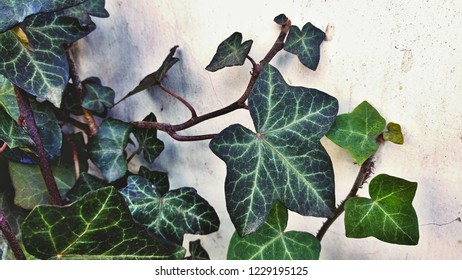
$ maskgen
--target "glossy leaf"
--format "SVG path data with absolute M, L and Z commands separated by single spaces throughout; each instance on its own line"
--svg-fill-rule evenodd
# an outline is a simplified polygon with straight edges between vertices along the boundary
M 17 121 L 19 117 L 19 108 L 17 104 L 16 96 L 14 90 L 14 89 L 11 83 L 1 75 L 0 76 L 0 107 L 3 107 L 7 113 L 13 120 Z
M 53 159 L 61 155 L 60 154 L 62 144 L 62 133 L 61 128 L 55 115 L 50 104 L 43 103 L 39 103 L 34 100 L 30 100 L 31 107 L 33 111 L 36 124 L 48 159 Z
M 170 187 L 169 184 L 168 174 L 163 172 L 152 170 L 154 171 L 152 171 L 147 168 L 143 166 L 142 165 L 139 169 L 138 175 L 147 179 L 155 186 L 157 192 L 162 196 L 166 193 L 167 193 Z
M 240 125 L 233 125 L 227 128 L 211 141 L 210 146 L 213 152 L 227 164 L 227 174 L 225 184 L 225 191 L 228 211 L 239 234 L 246 235 L 256 230 L 264 221 L 276 200 L 281 201 L 287 208 L 300 214 L 325 217 L 330 216 L 335 208 L 334 177 L 331 160 L 319 140 L 329 129 L 338 111 L 338 104 L 336 99 L 318 90 L 299 87 L 293 87 L 286 84 L 278 70 L 268 64 L 257 80 L 250 94 L 248 106 L 256 129 L 256 133 Z
M 114 187 L 107 187 L 86 195 L 76 202 L 66 207 L 42 206 L 35 207 L 23 223 L 22 228 L 24 246 L 29 253 L 41 259 L 122 259 L 175 259 L 182 258 L 185 253 L 184 248 L 168 243 L 164 243 L 147 233 L 142 226 L 134 222 L 122 197 Z
M 143 153 L 143 156 L 148 163 L 153 163 L 156 158 L 160 155 L 164 148 L 164 143 L 157 138 L 157 130 L 151 129 L 139 128 L 135 128 L 133 132 L 138 142 L 139 148 L 138 148 L 140 153 Z M 155 115 L 151 113 L 142 120 L 144 121 L 157 122 Z
M 0 140 L 6 142 L 10 148 L 34 146 L 35 145 L 25 129 L 17 124 L 17 122 L 12 119 L 6 112 L 3 107 L 0 107 Z
M 99 78 L 95 77 L 91 77 L 82 81 L 82 85 L 86 94 L 84 99 L 82 105 L 85 109 L 101 114 L 105 112 L 109 108 L 111 108 L 114 104 L 115 92 L 109 87 L 103 86 Z
M 228 249 L 227 259 L 232 260 L 314 260 L 319 258 L 321 246 L 319 241 L 313 235 L 306 232 L 295 231 L 283 232 L 286 228 L 288 219 L 288 210 L 279 203 L 276 203 L 264 224 L 253 233 L 241 238 L 237 233 L 233 233 Z
M 219 224 L 219 219 L 215 211 L 204 198 L 198 195 L 195 189 L 187 187 L 172 190 L 161 196 L 156 189 L 147 179 L 137 176 L 129 176 L 127 188 L 120 190 L 124 197 L 135 220 L 141 223 L 151 232 L 165 239 L 182 244 L 184 233 L 199 234 L 207 234 L 218 230 Z
M 87 146 L 90 158 L 95 165 L 101 170 L 104 177 L 108 182 L 112 182 L 124 176 L 127 170 L 127 164 L 124 150 L 128 143 L 129 134 L 130 134 L 133 128 L 129 124 L 116 119 L 106 119 L 101 125 L 97 134 L 89 139 Z
M 338 115 L 331 129 L 326 136 L 336 144 L 344 149 L 349 153 L 356 163 L 360 165 L 376 152 L 378 148 L 376 141 L 376 136 L 382 132 L 386 124 L 385 119 L 381 116 L 377 110 L 366 101 L 365 101 L 360 104 L 350 113 Z
M 249 40 L 242 43 L 242 33 L 236 32 L 222 42 L 218 47 L 216 53 L 212 59 L 210 63 L 206 68 L 206 70 L 213 72 L 221 69 L 225 67 L 230 67 L 238 65 L 243 65 L 248 54 L 251 48 L 253 41 Z
M 192 241 L 189 242 L 189 248 L 190 256 L 186 259 L 193 260 L 210 260 L 210 258 L 207 252 L 201 245 L 201 243 L 199 239 L 198 240 Z
M 82 172 L 72 188 L 68 191 L 66 195 L 70 201 L 74 202 L 81 198 L 86 194 L 92 191 L 95 191 L 102 188 L 106 187 L 107 185 L 104 181 L 86 172 Z
M 402 133 L 401 127 L 400 125 L 396 123 L 390 122 L 387 126 L 388 131 L 383 132 L 383 136 L 384 140 L 389 141 L 396 144 L 404 144 L 404 137 Z
M 274 22 L 280 25 L 285 25 L 287 22 L 288 18 L 285 14 L 281 14 L 279 15 L 274 18 Z
M 160 84 L 163 79 L 167 74 L 171 67 L 179 61 L 179 58 L 174 57 L 176 49 L 179 47 L 175 45 L 170 51 L 168 55 L 158 70 L 150 74 L 143 78 L 137 87 L 136 87 L 120 100 L 116 103 L 118 104 L 127 98 L 135 94 L 154 86 Z
M 79 5 L 77 5 L 64 10 L 63 11 L 63 15 L 65 15 L 76 18 L 78 19 L 81 25 L 93 24 L 89 15 L 102 18 L 106 18 L 109 17 L 109 13 L 105 8 L 105 0 L 89 0 Z
M 50 13 L 38 14 L 27 17 L 21 25 L 20 29 L 25 37 L 24 39 L 18 38 L 17 33 L 7 31 L 0 34 L 0 43 L 2 47 L 0 50 L 0 73 L 13 83 L 33 95 L 51 102 L 57 107 L 60 106 L 62 95 L 69 79 L 69 68 L 65 52 L 63 45 L 71 43 L 85 36 L 95 29 L 95 24 L 92 22 L 85 24 L 81 24 L 78 18 L 72 17 L 68 10 L 58 10 L 60 11 Z M 24 44 L 24 40 L 27 40 L 27 44 Z
M 417 183 L 407 181 L 403 179 L 384 174 L 375 177 L 371 182 L 369 186 L 369 192 L 371 199 L 356 197 L 349 199 L 345 205 L 345 221 L 346 237 L 361 238 L 372 236 L 385 242 L 408 245 L 414 245 L 418 244 L 419 236 L 419 226 L 417 216 L 412 204 L 413 199 L 417 188 Z
M 320 59 L 320 46 L 323 41 L 325 37 L 325 33 L 321 30 L 314 26 L 308 22 L 303 27 L 301 31 L 296 25 L 290 26 L 289 30 L 284 47 L 284 51 L 285 50 L 296 55 L 299 59 L 302 64 L 312 70 L 316 70 Z
M 49 204 L 48 193 L 47 188 L 43 179 L 42 174 L 38 165 L 29 165 L 13 162 L 9 162 L 9 170 L 13 186 L 15 190 L 15 198 L 14 200 L 15 204 L 25 209 L 31 209 L 37 205 L 42 204 Z M 63 198 L 67 191 L 71 189 L 75 182 L 75 176 L 74 171 L 71 167 L 57 166 L 59 167 L 53 166 L 52 171 L 59 190 Z
M 46 13 L 61 10 L 84 2 L 88 0 L 19 0 L 12 1 L 3 1 L 0 4 L 0 14 L 2 15 L 0 18 L 0 33 L 6 31 L 19 23 L 23 22 L 26 17 L 36 14 L 41 13 Z

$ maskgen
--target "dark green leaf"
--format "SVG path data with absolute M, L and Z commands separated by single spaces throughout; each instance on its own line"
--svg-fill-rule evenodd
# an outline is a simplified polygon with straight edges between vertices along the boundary
M 102 171 L 104 177 L 108 182 L 112 182 L 124 176 L 127 170 L 127 163 L 124 150 L 128 143 L 129 134 L 131 133 L 132 127 L 128 123 L 115 119 L 107 119 L 101 125 L 97 134 L 91 138 L 89 140 L 87 148 L 89 153 L 90 158 L 95 165 Z
M 0 107 L 0 140 L 6 142 L 10 148 L 21 147 L 27 147 L 35 145 L 25 129 L 17 124 L 16 121 L 11 118 L 4 109 L 3 107 Z
M 60 155 L 62 144 L 62 132 L 57 119 L 52 109 L 52 106 L 48 103 L 39 103 L 31 99 L 30 101 L 31 107 L 33 111 L 36 124 L 48 159 L 53 159 Z
M 165 239 L 182 244 L 184 233 L 201 234 L 207 234 L 218 230 L 220 221 L 215 211 L 204 198 L 198 195 L 195 189 L 186 187 L 169 191 L 165 195 L 161 196 L 156 189 L 147 179 L 137 176 L 129 176 L 127 188 L 120 190 L 124 197 L 135 220 L 141 223 L 151 232 Z
M 0 33 L 5 31 L 22 22 L 28 16 L 40 13 L 46 13 L 61 10 L 84 2 L 88 0 L 17 0 L 11 1 L 2 1 L 0 4 L 0 14 L 2 15 L 0 18 Z
M 369 192 L 371 199 L 356 197 L 349 199 L 345 205 L 345 221 L 346 237 L 361 238 L 372 236 L 377 238 L 385 242 L 408 245 L 414 245 L 418 244 L 419 236 L 419 228 L 417 215 L 412 205 L 412 201 L 415 195 L 417 187 L 417 183 L 407 181 L 403 179 L 384 174 L 375 177 L 371 182 L 369 186 Z
M 161 242 L 146 232 L 142 226 L 134 222 L 126 205 L 123 198 L 115 188 L 107 187 L 88 194 L 78 201 L 66 207 L 38 206 L 31 212 L 22 225 L 23 240 L 26 250 L 33 255 L 41 259 L 55 258 L 60 259 L 178 259 L 183 257 L 185 253 L 184 248 L 171 244 Z
M 68 84 L 68 85 L 65 89 L 62 95 L 62 101 L 60 109 L 65 115 L 65 110 L 66 110 L 70 113 L 77 116 L 81 116 L 84 114 L 82 108 L 81 103 L 79 99 L 78 94 L 75 88 L 72 84 Z
M 93 176 L 86 172 L 84 172 L 80 174 L 80 175 L 74 186 L 68 191 L 66 196 L 70 199 L 69 200 L 73 202 L 76 201 L 81 198 L 86 194 L 92 191 L 95 191 L 102 188 L 106 187 L 107 185 L 104 181 L 94 176 Z
M 48 204 L 48 193 L 47 188 L 42 176 L 39 166 L 35 165 L 27 165 L 19 163 L 11 162 L 9 164 L 9 170 L 11 178 L 15 191 L 15 198 L 14 200 L 15 204 L 25 209 L 31 209 L 37 205 L 42 204 Z M 59 190 L 63 198 L 67 191 L 71 189 L 75 182 L 75 175 L 72 168 L 61 166 L 56 167 L 52 166 L 52 171 Z
M 159 69 L 143 78 L 137 87 L 136 87 L 120 100 L 115 104 L 117 104 L 129 97 L 144 90 L 154 86 L 160 84 L 163 79 L 167 74 L 171 67 L 180 60 L 174 56 L 176 50 L 179 46 L 175 46 L 171 49 L 169 54 L 163 62 Z
M 345 149 L 358 164 L 361 165 L 372 155 L 377 151 L 378 147 L 376 140 L 376 136 L 382 132 L 385 127 L 385 119 L 381 116 L 377 110 L 366 101 L 364 101 L 355 108 L 351 113 L 338 115 L 330 130 L 326 136 L 336 144 Z
M 286 15 L 285 14 L 281 14 L 279 15 L 274 18 L 274 22 L 280 25 L 284 25 L 286 24 L 288 19 Z
M 210 258 L 207 252 L 201 245 L 201 243 L 199 239 L 198 240 L 192 241 L 189 242 L 189 246 L 190 256 L 186 259 L 193 260 L 210 260 Z
M 3 107 L 11 118 L 16 121 L 18 120 L 19 116 L 19 106 L 18 108 L 16 97 L 12 84 L 6 79 L 1 75 L 0 76 L 0 107 Z
M 383 136 L 384 140 L 389 141 L 396 144 L 403 144 L 404 142 L 404 137 L 402 133 L 401 127 L 400 125 L 396 123 L 390 122 L 387 126 L 388 131 L 383 132 Z
M 238 65 L 243 65 L 248 54 L 251 48 L 253 41 L 249 40 L 242 43 L 242 33 L 236 32 L 222 42 L 218 47 L 216 53 L 212 59 L 211 63 L 205 69 L 209 71 L 214 72 L 225 67 L 230 67 Z
M 84 3 L 67 9 L 63 11 L 63 15 L 73 17 L 78 19 L 81 25 L 92 24 L 92 21 L 89 15 L 102 18 L 106 18 L 109 17 L 109 13 L 105 8 L 105 0 L 89 0 Z
M 278 70 L 271 65 L 267 65 L 259 77 L 250 94 L 249 107 L 257 134 L 239 125 L 231 125 L 211 141 L 210 147 L 217 156 L 224 160 L 227 166 L 227 174 L 225 185 L 227 208 L 235 227 L 240 235 L 246 235 L 256 230 L 264 221 L 276 200 L 280 201 L 289 209 L 303 215 L 321 216 L 325 217 L 330 215 L 335 207 L 334 178 L 331 160 L 319 140 L 329 129 L 338 111 L 338 104 L 336 99 L 318 90 L 299 87 L 293 87 L 286 84 Z
M 139 169 L 138 175 L 147 179 L 154 185 L 157 192 L 162 196 L 169 191 L 170 186 L 169 185 L 168 174 L 163 172 L 157 171 L 152 171 L 147 168 L 143 166 L 142 165 Z
M 152 163 L 160 154 L 164 148 L 164 143 L 157 138 L 157 130 L 153 129 L 135 128 L 133 132 L 135 136 L 138 141 L 139 151 L 142 152 L 144 157 L 148 163 Z M 155 122 L 157 121 L 155 116 L 152 112 L 148 116 L 143 119 L 143 121 Z
M 321 246 L 316 237 L 306 232 L 294 231 L 284 232 L 287 225 L 288 215 L 287 209 L 277 202 L 272 209 L 267 219 L 263 225 L 253 233 L 241 238 L 236 231 L 231 239 L 228 249 L 227 259 L 232 260 L 314 260 L 319 258 Z
M 296 55 L 299 59 L 302 64 L 312 70 L 316 70 L 320 59 L 320 46 L 323 41 L 325 37 L 325 33 L 321 30 L 317 28 L 310 23 L 306 23 L 303 27 L 301 31 L 298 27 L 294 25 L 290 26 L 286 41 L 283 49 Z
M 114 103 L 115 92 L 110 87 L 106 87 L 102 85 L 100 79 L 96 77 L 90 77 L 81 82 L 84 89 L 86 95 L 83 101 L 82 106 L 86 109 L 100 114 L 104 113 L 107 109 L 113 107 Z

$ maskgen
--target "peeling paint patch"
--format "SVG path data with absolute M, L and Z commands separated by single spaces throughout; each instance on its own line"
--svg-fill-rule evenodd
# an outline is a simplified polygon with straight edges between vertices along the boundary
M 414 62 L 413 55 L 411 50 L 404 50 L 403 56 L 401 64 L 401 70 L 403 73 L 407 73 L 408 72 L 412 69 L 413 63 Z

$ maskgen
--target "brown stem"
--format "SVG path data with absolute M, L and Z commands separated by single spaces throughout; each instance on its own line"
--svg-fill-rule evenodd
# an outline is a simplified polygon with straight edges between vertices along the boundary
M 16 259 L 19 260 L 26 260 L 25 254 L 24 253 L 21 248 L 19 243 L 7 220 L 5 213 L 0 209 L 0 231 L 2 232 L 11 248 Z
M 77 65 L 76 64 L 72 52 L 72 48 L 66 48 L 66 53 L 69 66 L 69 73 L 79 98 L 80 104 L 84 101 L 85 95 L 78 73 Z M 92 136 L 96 134 L 98 130 L 98 127 L 96 123 L 92 114 L 86 109 L 82 107 L 82 109 L 85 119 L 87 122 L 90 130 L 88 136 Z
M 197 117 L 197 114 L 195 110 L 192 105 L 183 98 L 164 86 L 164 85 L 160 83 L 159 86 L 161 89 L 178 100 L 188 108 L 191 113 L 193 119 Z
M 1 153 L 6 149 L 8 145 L 7 142 L 4 142 L 0 148 L 0 153 Z
M 31 106 L 30 105 L 28 94 L 23 90 L 15 85 L 14 84 L 14 89 L 20 113 L 19 121 L 26 126 L 27 129 L 30 136 L 34 142 L 36 147 L 36 150 L 39 156 L 38 161 L 39 166 L 47 188 L 50 199 L 51 204 L 60 206 L 64 205 L 63 201 L 61 197 L 48 160 L 46 158 L 46 153 L 42 141 L 40 137 Z

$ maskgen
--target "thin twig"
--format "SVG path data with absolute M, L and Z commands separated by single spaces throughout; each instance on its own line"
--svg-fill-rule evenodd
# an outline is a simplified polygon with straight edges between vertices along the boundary
M 197 117 L 197 114 L 193 106 L 183 98 L 164 86 L 162 83 L 159 83 L 159 87 L 164 91 L 178 100 L 188 108 L 191 113 L 192 117 L 191 118 L 193 119 Z
M 0 148 L 0 153 L 1 153 L 6 149 L 8 145 L 7 142 L 4 142 Z
M 25 254 L 24 253 L 18 241 L 7 220 L 5 213 L 0 208 L 0 230 L 3 234 L 12 250 L 14 255 L 17 260 L 26 260 Z
M 51 204 L 60 206 L 65 205 L 61 197 L 48 160 L 46 158 L 46 153 L 41 139 L 39 133 L 35 120 L 32 109 L 30 105 L 28 94 L 23 90 L 15 85 L 14 84 L 14 89 L 20 113 L 19 121 L 21 124 L 25 124 L 26 127 L 30 136 L 34 142 L 36 147 L 36 150 L 39 156 L 38 161 L 39 166 L 47 188 L 50 199 Z

